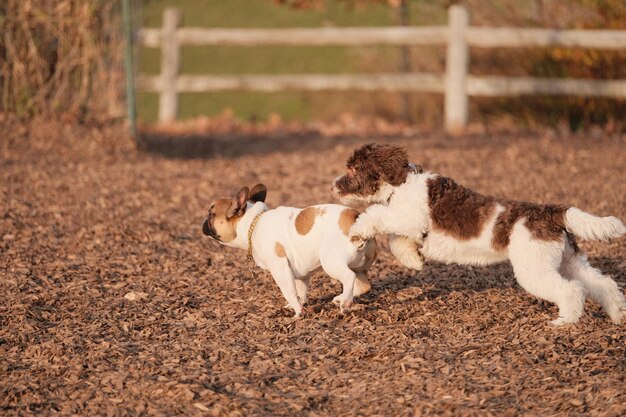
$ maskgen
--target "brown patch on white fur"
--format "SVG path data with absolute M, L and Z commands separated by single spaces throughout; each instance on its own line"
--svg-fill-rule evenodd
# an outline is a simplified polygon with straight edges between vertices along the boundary
M 503 206 L 504 210 L 498 214 L 493 230 L 492 245 L 495 250 L 503 250 L 508 247 L 513 226 L 520 220 L 524 218 L 524 224 L 534 238 L 546 241 L 557 241 L 563 239 L 565 231 L 565 213 L 568 207 L 556 205 L 545 205 L 501 199 L 482 195 L 458 184 L 445 176 L 428 179 L 429 205 L 434 230 L 443 232 L 458 239 L 468 239 L 477 238 L 483 232 L 485 225 L 493 216 L 497 203 Z
M 405 151 L 400 147 L 389 145 L 368 144 L 354 151 L 348 159 L 346 165 L 349 172 L 336 180 L 334 185 L 340 195 L 354 194 L 364 196 L 374 195 L 383 183 L 388 183 L 394 186 L 402 185 L 406 180 L 409 172 L 421 172 L 421 167 L 410 165 Z
M 496 206 L 496 198 L 482 195 L 460 185 L 451 179 L 439 176 L 427 180 L 429 200 L 430 215 L 433 223 L 433 230 L 443 232 L 453 237 L 466 240 L 478 237 L 486 224 L 493 214 Z
M 560 205 L 545 205 L 507 200 L 499 201 L 506 209 L 498 215 L 493 231 L 492 246 L 497 250 L 502 250 L 509 246 L 510 238 L 513 227 L 520 219 L 524 219 L 524 225 L 535 239 L 546 241 L 558 241 L 564 238 L 566 232 L 565 215 L 568 207 Z M 576 243 L 572 235 L 571 244 L 577 249 Z
M 341 212 L 339 217 L 338 224 L 344 235 L 348 236 L 350 228 L 354 223 L 359 215 L 359 212 L 355 210 L 350 208 L 346 208 Z
M 277 242 L 275 244 L 275 252 L 278 257 L 285 257 L 286 255 L 285 249 L 283 245 L 281 243 Z
M 315 207 L 307 207 L 299 212 L 295 220 L 295 227 L 297 232 L 301 235 L 306 235 L 312 228 L 314 224 L 316 216 L 318 215 L 318 209 Z

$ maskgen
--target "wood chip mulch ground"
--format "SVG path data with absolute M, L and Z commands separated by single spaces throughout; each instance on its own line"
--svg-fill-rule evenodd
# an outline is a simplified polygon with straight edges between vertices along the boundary
M 0 415 L 198 415 L 261 416 L 578 415 L 626 415 L 626 325 L 614 325 L 597 305 L 587 301 L 585 314 L 577 325 L 555 329 L 546 323 L 557 316 L 556 306 L 535 299 L 516 285 L 509 265 L 477 268 L 429 263 L 421 273 L 403 268 L 385 251 L 372 268 L 373 291 L 360 299 L 352 313 L 343 317 L 331 302 L 340 285 L 321 275 L 314 276 L 308 317 L 293 319 L 269 274 L 250 279 L 244 252 L 218 246 L 201 234 L 201 225 L 211 200 L 258 181 L 269 185 L 268 204 L 304 206 L 331 201 L 330 181 L 343 170 L 345 158 L 354 147 L 373 140 L 406 146 L 413 160 L 482 192 L 538 202 L 569 203 L 596 214 L 626 217 L 626 137 L 561 136 L 550 132 L 477 133 L 454 139 L 439 133 L 388 134 L 382 139 L 375 136 L 271 134 L 159 136 L 152 132 L 143 148 L 136 148 L 121 127 L 73 126 L 48 120 L 24 123 L 3 115 L 0 125 Z M 582 243 L 593 264 L 626 285 L 626 239 L 606 243 Z

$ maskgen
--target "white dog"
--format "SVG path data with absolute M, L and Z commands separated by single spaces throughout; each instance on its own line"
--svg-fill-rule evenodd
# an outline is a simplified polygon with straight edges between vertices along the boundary
M 350 232 L 354 240 L 369 239 L 378 234 L 393 234 L 398 235 L 389 241 L 392 252 L 405 266 L 422 269 L 423 257 L 448 263 L 483 265 L 509 260 L 512 264 L 518 283 L 531 294 L 557 304 L 560 316 L 551 323 L 558 325 L 577 322 L 583 312 L 586 295 L 600 304 L 617 325 L 626 317 L 626 301 L 614 280 L 590 266 L 585 255 L 578 248 L 575 238 L 602 240 L 619 237 L 626 233 L 626 226 L 615 217 L 597 217 L 573 207 L 535 204 L 484 196 L 459 185 L 451 179 L 429 172 L 425 172 L 418 166 L 409 164 L 406 152 L 395 146 L 370 144 L 357 149 L 347 160 L 348 173 L 334 180 L 332 191 L 337 197 L 364 201 L 371 204 L 358 218 Z
M 304 209 L 284 207 L 269 210 L 264 202 L 267 191 L 264 185 L 258 184 L 249 191 L 248 187 L 243 187 L 234 198 L 219 199 L 211 205 L 207 218 L 203 224 L 203 233 L 228 246 L 248 250 L 248 256 L 260 267 L 270 272 L 296 317 L 300 316 L 307 301 L 310 274 L 321 267 L 328 275 L 342 283 L 344 291 L 332 301 L 339 304 L 342 313 L 349 311 L 354 297 L 368 292 L 371 288 L 366 272 L 376 258 L 376 243 L 374 239 L 367 240 L 363 247 L 358 248 L 349 240 L 348 233 L 359 213 L 351 208 L 334 204 L 315 205 Z

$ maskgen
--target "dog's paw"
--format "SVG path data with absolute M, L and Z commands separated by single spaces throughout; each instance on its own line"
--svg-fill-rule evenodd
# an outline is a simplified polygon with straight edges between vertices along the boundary
M 350 237 L 350 240 L 353 245 L 359 250 L 363 249 L 367 242 L 367 239 L 366 239 L 359 235 L 355 235 Z
M 304 318 L 306 315 L 306 311 L 304 308 L 294 309 L 294 318 Z
M 375 235 L 375 229 L 366 222 L 364 220 L 364 214 L 362 214 L 351 227 L 349 231 L 349 235 L 348 235 L 351 240 L 358 236 L 362 240 L 366 240 Z
M 340 303 L 340 306 L 339 304 L 341 314 L 346 314 L 350 312 L 353 304 L 353 302 L 352 300 L 348 300 Z
M 398 259 L 403 265 L 407 267 L 417 271 L 421 271 L 424 267 L 424 259 L 419 252 L 415 252 L 417 253 L 411 255 L 407 254 L 400 259 Z
M 300 304 L 304 307 L 308 302 L 308 297 L 306 298 L 299 298 Z M 290 304 L 288 303 L 281 308 L 286 309 L 290 309 L 292 308 Z
M 572 325 L 576 323 L 575 322 L 571 320 L 569 320 L 563 317 L 558 317 L 557 319 L 550 321 L 550 324 L 555 327 L 559 327 L 568 325 Z
M 625 322 L 626 322 L 626 309 L 622 308 L 615 312 L 609 314 L 611 320 L 614 324 L 619 325 Z
M 353 304 L 353 300 L 345 300 L 343 299 L 341 294 L 335 297 L 334 297 L 332 301 L 335 305 L 339 306 L 341 314 L 346 314 L 350 311 Z
M 395 257 L 403 266 L 419 271 L 423 269 L 425 261 L 424 255 L 421 253 L 422 248 L 421 241 L 416 241 L 404 236 L 391 235 L 389 241 L 389 248 L 391 252 Z

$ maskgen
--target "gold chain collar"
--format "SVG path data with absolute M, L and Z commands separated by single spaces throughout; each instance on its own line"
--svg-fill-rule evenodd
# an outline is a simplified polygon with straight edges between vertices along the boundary
M 265 212 L 264 210 L 256 215 L 251 223 L 248 233 L 248 260 L 253 261 L 252 248 L 252 235 L 257 224 L 260 218 Z

